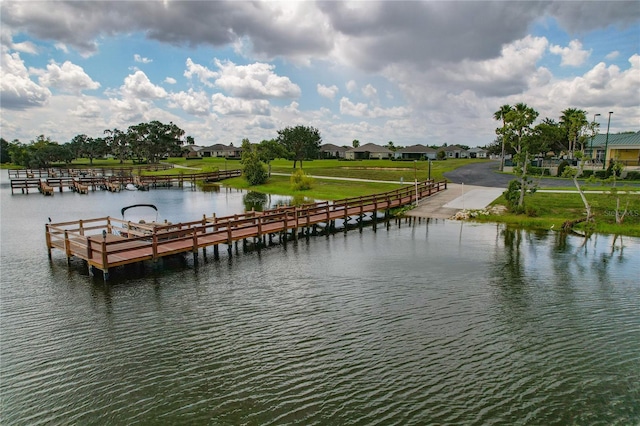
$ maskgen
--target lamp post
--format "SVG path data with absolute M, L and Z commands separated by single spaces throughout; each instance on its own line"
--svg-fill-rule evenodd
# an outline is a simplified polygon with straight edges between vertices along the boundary
M 590 151 L 592 167 L 593 167 L 594 161 L 593 142 L 595 135 L 592 135 L 590 147 Z M 595 126 L 595 122 L 596 116 L 601 116 L 601 114 L 599 113 L 595 113 L 597 114 L 594 114 L 593 122 Z
M 614 113 L 611 111 L 609 112 L 607 130 L 605 143 L 605 147 L 603 165 L 603 171 L 606 167 L 606 163 L 608 146 L 608 139 L 609 135 L 610 123 L 611 115 Z

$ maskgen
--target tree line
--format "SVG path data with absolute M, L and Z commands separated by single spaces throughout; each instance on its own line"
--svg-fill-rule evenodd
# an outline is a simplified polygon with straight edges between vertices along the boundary
M 585 144 L 596 135 L 599 127 L 598 123 L 594 121 L 588 122 L 586 111 L 575 108 L 568 108 L 564 110 L 558 122 L 552 119 L 546 118 L 534 126 L 539 114 L 536 110 L 523 103 L 518 103 L 514 105 L 503 105 L 494 113 L 493 118 L 503 124 L 495 130 L 498 137 L 493 145 L 492 153 L 498 150 L 502 157 L 501 170 L 504 166 L 504 157 L 507 153 L 512 154 L 516 165 L 514 171 L 518 179 L 510 184 L 506 195 L 512 209 L 518 211 L 524 211 L 524 194 L 535 190 L 528 176 L 527 168 L 531 159 L 540 155 L 545 155 L 549 151 L 563 152 L 571 159 L 583 159 Z
M 69 164 L 77 158 L 88 158 L 92 165 L 94 159 L 101 158 L 107 155 L 111 155 L 122 163 L 126 160 L 132 160 L 136 163 L 158 163 L 164 156 L 180 156 L 182 144 L 194 143 L 191 136 L 184 137 L 185 131 L 173 123 L 166 124 L 159 121 L 152 121 L 130 126 L 125 132 L 116 128 L 104 130 L 102 137 L 92 137 L 82 134 L 74 136 L 69 142 L 61 144 L 42 135 L 29 143 L 23 143 L 18 140 L 9 142 L 1 138 L 0 159 L 3 163 L 9 162 L 29 168 L 46 168 L 55 163 L 62 163 Z

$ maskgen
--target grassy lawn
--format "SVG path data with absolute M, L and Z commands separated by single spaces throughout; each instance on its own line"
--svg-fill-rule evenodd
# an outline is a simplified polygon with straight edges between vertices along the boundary
M 304 191 L 292 191 L 289 176 L 272 176 L 267 184 L 254 186 L 249 186 L 246 180 L 242 177 L 229 179 L 224 181 L 225 186 L 259 192 L 297 197 L 304 197 L 319 200 L 336 200 L 340 199 L 386 192 L 400 188 L 400 184 L 392 183 L 387 184 L 383 183 L 359 182 L 316 179 L 314 181 L 312 189 Z
M 574 220 L 585 216 L 585 209 L 579 194 L 575 193 L 542 193 L 538 192 L 526 198 L 525 202 L 530 214 L 521 214 L 505 213 L 498 215 L 480 216 L 474 220 L 482 222 L 498 222 L 522 226 L 535 229 L 560 229 L 565 220 Z M 627 208 L 628 212 L 622 225 L 617 225 L 615 219 L 616 197 L 610 194 L 585 194 L 595 216 L 595 232 L 610 234 L 619 234 L 640 237 L 640 196 L 636 193 L 619 193 L 621 211 L 629 203 Z M 502 195 L 492 204 L 497 205 L 507 205 L 506 201 Z M 576 230 L 584 230 L 584 223 L 576 225 Z

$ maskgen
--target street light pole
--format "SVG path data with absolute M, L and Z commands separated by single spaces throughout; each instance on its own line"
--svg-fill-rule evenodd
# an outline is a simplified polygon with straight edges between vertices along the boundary
M 609 113 L 607 129 L 605 145 L 604 157 L 603 164 L 603 171 L 606 167 L 606 163 L 608 146 L 608 139 L 609 135 L 610 123 L 611 116 L 613 113 L 611 110 Z
M 591 144 L 590 151 L 592 168 L 594 168 L 594 159 L 593 144 L 593 140 L 595 136 L 596 135 L 592 135 L 591 140 Z M 595 122 L 596 116 L 600 116 L 601 114 L 599 113 L 595 113 L 597 114 L 594 114 L 593 123 L 595 129 Z

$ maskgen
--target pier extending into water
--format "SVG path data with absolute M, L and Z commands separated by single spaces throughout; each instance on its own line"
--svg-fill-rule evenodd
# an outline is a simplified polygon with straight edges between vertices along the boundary
M 329 202 L 321 202 L 299 206 L 281 207 L 261 212 L 252 211 L 227 217 L 205 216 L 196 221 L 176 223 L 134 223 L 111 217 L 107 217 L 46 224 L 46 243 L 50 259 L 54 249 L 64 251 L 68 261 L 75 257 L 85 261 L 92 275 L 94 270 L 101 270 L 106 281 L 109 277 L 109 271 L 116 267 L 150 260 L 155 262 L 166 256 L 192 252 L 196 262 L 200 248 L 206 257 L 206 247 L 212 247 L 217 258 L 220 244 L 226 245 L 231 257 L 234 245 L 241 241 L 245 243 L 252 239 L 258 247 L 276 236 L 286 245 L 290 233 L 295 240 L 301 235 L 308 237 L 314 227 L 321 226 L 336 230 L 336 222 L 342 222 L 342 228 L 346 233 L 349 220 L 355 217 L 361 227 L 366 214 L 371 215 L 375 227 L 378 212 L 384 212 L 384 217 L 389 219 L 389 210 L 417 203 L 419 199 L 431 196 L 447 188 L 446 181 L 436 182 L 429 180 L 384 193 Z

